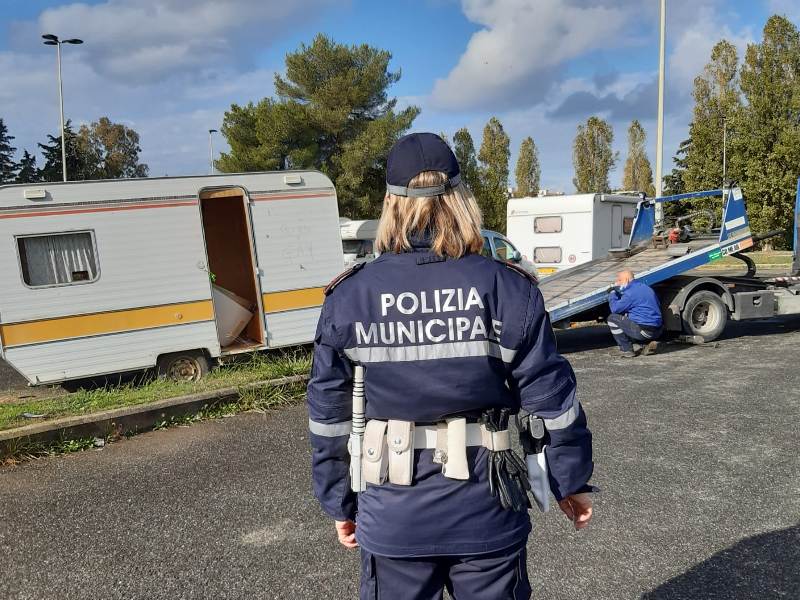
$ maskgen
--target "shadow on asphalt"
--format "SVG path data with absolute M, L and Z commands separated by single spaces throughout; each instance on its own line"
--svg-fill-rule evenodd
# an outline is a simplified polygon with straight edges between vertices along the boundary
M 642 596 L 642 600 L 702 600 L 748 598 L 757 598 L 761 600 L 776 600 L 796 597 L 800 586 L 800 525 L 750 537 L 696 565 L 685 573 L 666 582 L 654 590 Z
M 607 349 L 611 352 L 616 346 L 605 324 L 596 325 L 556 331 L 556 335 L 559 353 L 567 354 L 591 350 Z M 778 317 L 756 321 L 730 322 L 718 341 L 755 337 L 779 335 L 800 331 L 800 316 L 794 315 L 786 317 Z M 658 353 L 663 354 L 684 350 L 691 347 L 691 345 L 663 338 Z

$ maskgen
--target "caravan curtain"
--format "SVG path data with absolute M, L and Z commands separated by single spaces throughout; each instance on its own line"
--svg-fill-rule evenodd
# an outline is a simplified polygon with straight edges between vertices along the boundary
M 76 281 L 95 280 L 97 271 L 92 235 L 88 232 L 74 233 L 26 237 L 19 239 L 20 251 L 26 283 L 32 286 L 67 284 Z

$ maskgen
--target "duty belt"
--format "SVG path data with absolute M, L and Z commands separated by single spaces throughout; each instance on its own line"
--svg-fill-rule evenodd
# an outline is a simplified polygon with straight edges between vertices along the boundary
M 466 447 L 482 446 L 492 451 L 508 450 L 511 446 L 509 430 L 489 431 L 483 423 L 468 423 L 465 417 L 446 419 L 434 425 L 417 425 L 413 422 L 397 420 L 369 420 L 364 436 L 364 449 L 362 461 L 362 471 L 365 482 L 379 486 L 387 481 L 397 485 L 412 485 L 414 450 L 429 449 L 434 450 L 433 462 L 442 465 L 442 474 L 450 479 L 466 480 L 470 477 Z

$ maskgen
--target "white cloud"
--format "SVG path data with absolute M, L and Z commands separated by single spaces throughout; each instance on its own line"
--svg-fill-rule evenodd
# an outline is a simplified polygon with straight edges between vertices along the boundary
M 626 2 L 591 3 L 562 0 L 462 0 L 462 8 L 468 19 L 483 26 L 470 40 L 458 63 L 445 78 L 436 81 L 432 95 L 433 104 L 443 108 L 465 109 L 490 107 L 494 109 L 530 106 L 543 98 L 564 63 L 594 49 L 607 47 L 612 39 L 615 46 L 624 43 L 623 28 L 631 17 L 631 6 Z
M 331 6 L 342 4 L 340 0 L 157 0 L 108 0 L 98 4 L 71 3 L 42 11 L 35 23 L 27 22 L 15 24 L 11 31 L 17 47 L 22 47 L 35 37 L 34 32 L 59 34 L 68 37 L 78 36 L 87 40 L 81 48 L 69 48 L 105 77 L 126 82 L 154 82 L 173 76 L 233 64 L 243 67 L 250 66 L 249 56 L 256 47 L 267 45 L 277 35 Z
M 16 147 L 34 152 L 48 134 L 57 134 L 59 125 L 54 51 L 41 45 L 40 34 L 52 32 L 64 37 L 82 37 L 86 45 L 65 47 L 63 56 L 65 112 L 76 126 L 106 116 L 136 129 L 141 134 L 142 160 L 150 165 L 153 175 L 203 173 L 208 169 L 207 129 L 219 128 L 224 113 L 232 104 L 256 101 L 273 93 L 273 69 L 254 66 L 253 58 L 280 36 L 309 25 L 328 7 L 347 4 L 346 0 L 108 0 L 97 4 L 70 3 L 43 11 L 35 20 L 10 23 L 11 50 L 0 52 L 0 70 L 3 74 L 3 84 L 0 88 L 0 115 L 8 125 Z M 225 149 L 223 137 L 215 139 L 215 150 Z
M 796 0 L 767 0 L 767 4 L 769 11 L 773 14 L 783 15 L 796 23 L 800 22 L 800 3 Z
M 723 38 L 736 45 L 741 60 L 747 45 L 754 41 L 752 27 L 747 27 L 739 31 L 734 31 L 727 25 L 720 25 L 720 16 L 712 6 L 701 6 L 693 8 L 694 18 L 691 23 L 680 27 L 672 23 L 668 35 L 673 48 L 667 64 L 668 85 L 674 93 L 687 98 L 691 93 L 695 77 L 701 74 L 710 57 L 713 46 Z

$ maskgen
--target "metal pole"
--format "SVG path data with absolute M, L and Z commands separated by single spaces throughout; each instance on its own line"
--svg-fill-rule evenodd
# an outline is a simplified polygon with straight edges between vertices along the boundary
M 208 130 L 209 138 L 209 150 L 210 170 L 209 174 L 214 175 L 216 170 L 214 164 L 213 138 L 213 134 L 218 131 L 214 129 Z
M 64 113 L 63 90 L 61 64 L 61 43 L 59 40 L 56 45 L 57 49 L 57 67 L 58 81 L 59 97 L 60 113 L 61 135 L 62 174 L 64 182 L 68 181 L 66 157 L 65 138 L 65 126 Z
M 725 187 L 727 176 L 726 178 L 727 157 L 726 153 L 727 139 L 727 120 L 723 118 L 723 172 L 722 187 Z
M 213 134 L 209 132 L 209 145 L 210 167 L 210 174 L 214 174 L 213 150 Z
M 663 163 L 663 130 L 664 106 L 665 51 L 666 7 L 666 0 L 661 0 L 660 5 L 660 34 L 659 57 L 658 100 L 657 133 L 656 148 L 656 179 L 655 183 L 656 197 L 662 196 L 663 191 L 663 183 L 662 179 Z M 663 205 L 659 203 L 655 207 L 655 214 L 656 222 L 663 222 Z

